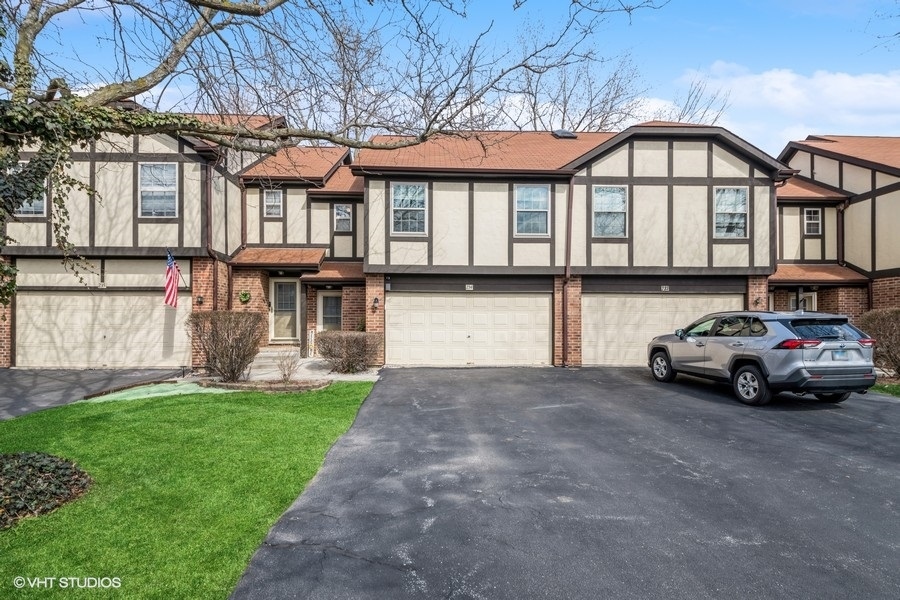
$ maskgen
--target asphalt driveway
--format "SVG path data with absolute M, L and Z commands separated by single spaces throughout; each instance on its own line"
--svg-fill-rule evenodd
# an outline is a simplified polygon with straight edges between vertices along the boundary
M 9 419 L 35 411 L 66 404 L 97 394 L 147 382 L 166 380 L 181 376 L 181 370 L 152 369 L 106 370 L 17 369 L 0 369 L 0 420 Z
M 385 370 L 351 430 L 331 450 L 320 473 L 271 531 L 233 594 L 238 599 L 301 598 L 618 598 L 900 598 L 900 403 L 898 399 L 876 394 L 856 395 L 840 406 L 782 395 L 766 408 L 741 406 L 726 388 L 688 378 L 669 385 L 654 383 L 646 369 L 549 369 Z

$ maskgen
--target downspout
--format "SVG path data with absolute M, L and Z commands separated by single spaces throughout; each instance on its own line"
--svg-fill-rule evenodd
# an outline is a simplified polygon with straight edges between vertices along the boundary
M 568 288 L 571 272 L 572 231 L 573 221 L 574 181 L 575 178 L 574 173 L 570 178 L 567 194 L 566 231 L 565 268 L 562 295 L 562 328 L 563 366 L 566 367 L 570 366 L 569 359 L 568 334 L 569 330 L 568 315 Z
M 218 277 L 217 258 L 211 244 L 212 228 L 212 195 L 213 189 L 212 180 L 215 166 L 219 163 L 220 157 L 212 164 L 207 164 L 206 191 L 206 207 L 207 215 L 205 236 L 206 240 L 205 246 L 207 254 L 213 261 L 213 287 L 212 310 L 218 312 Z

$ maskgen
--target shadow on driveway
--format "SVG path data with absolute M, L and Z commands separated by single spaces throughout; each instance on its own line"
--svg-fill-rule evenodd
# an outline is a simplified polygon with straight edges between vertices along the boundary
M 140 384 L 172 379 L 182 374 L 180 369 L 85 370 L 11 369 L 0 369 L 0 420 L 5 420 L 47 408 L 64 405 L 94 395 Z

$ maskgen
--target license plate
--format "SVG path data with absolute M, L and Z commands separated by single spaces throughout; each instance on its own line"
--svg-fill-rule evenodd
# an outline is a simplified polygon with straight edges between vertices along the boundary
M 845 361 L 849 360 L 848 353 L 846 350 L 832 350 L 832 359 L 836 361 Z

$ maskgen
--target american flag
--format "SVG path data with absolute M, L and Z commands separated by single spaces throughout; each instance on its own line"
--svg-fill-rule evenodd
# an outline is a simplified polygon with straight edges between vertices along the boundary
M 180 270 L 170 251 L 167 250 L 167 261 L 165 279 L 165 293 L 164 304 L 177 308 L 178 298 L 178 293 Z

